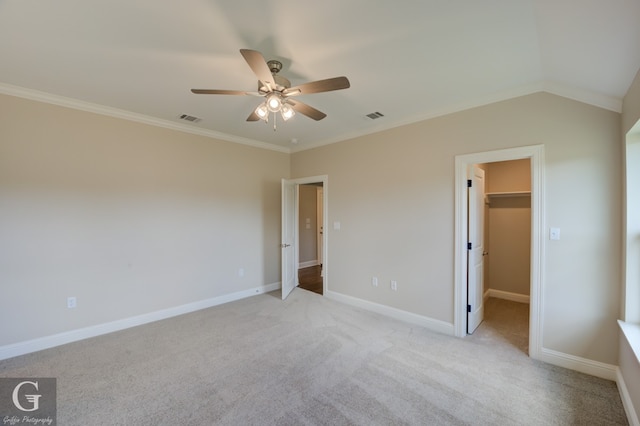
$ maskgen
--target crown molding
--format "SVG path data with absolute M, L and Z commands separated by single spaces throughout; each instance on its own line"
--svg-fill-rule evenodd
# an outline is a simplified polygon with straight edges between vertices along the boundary
M 509 90 L 461 103 L 451 105 L 407 118 L 346 134 L 336 138 L 319 141 L 291 148 L 291 152 L 298 152 L 368 135 L 419 122 L 475 108 L 540 92 L 544 92 L 619 113 L 622 113 L 622 98 L 608 96 L 558 83 L 547 81 L 542 81 L 534 84 L 520 86 Z
M 128 111 L 38 91 L 8 84 L 0 83 L 0 93 L 88 112 L 104 115 L 219 140 L 237 143 L 263 149 L 285 153 L 291 153 L 303 151 L 368 135 L 466 110 L 539 92 L 545 92 L 619 113 L 622 111 L 622 99 L 605 95 L 555 82 L 547 81 L 542 81 L 534 84 L 519 87 L 488 96 L 479 98 L 466 102 L 455 104 L 400 120 L 344 134 L 334 138 L 326 139 L 294 147 L 284 147 L 264 142 L 191 126 Z
M 574 87 L 569 85 L 550 81 L 545 81 L 541 83 L 541 91 L 543 91 L 573 100 L 615 112 L 620 113 L 622 112 L 622 107 L 623 99 L 621 98 L 605 95 L 591 91 Z
M 154 126 L 229 142 L 237 143 L 263 149 L 287 153 L 291 151 L 287 148 L 255 140 L 230 135 L 223 133 L 191 126 L 124 110 L 92 103 L 39 91 L 34 90 L 8 84 L 0 83 L 0 93 L 3 94 L 74 109 L 131 121 Z
M 400 120 L 373 127 L 343 135 L 339 138 L 329 139 L 305 145 L 304 147 L 293 147 L 291 152 L 297 152 L 322 146 L 372 134 L 432 119 L 467 110 L 527 95 L 542 91 L 542 86 L 538 84 L 527 86 L 523 86 L 510 90 L 484 97 L 479 98 L 466 102 L 449 105 L 442 108 L 432 110 Z

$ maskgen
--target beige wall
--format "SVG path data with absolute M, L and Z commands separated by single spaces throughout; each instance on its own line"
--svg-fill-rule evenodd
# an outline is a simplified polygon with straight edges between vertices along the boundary
M 544 238 L 546 250 L 544 285 L 543 347 L 580 357 L 612 364 L 617 362 L 618 335 L 615 322 L 619 312 L 621 187 L 620 114 L 544 93 L 538 93 L 417 123 L 335 144 L 292 154 L 292 178 L 327 174 L 330 180 L 329 223 L 342 222 L 340 231 L 329 226 L 329 256 L 328 285 L 330 290 L 446 322 L 453 323 L 454 263 L 454 160 L 456 155 L 522 146 L 545 144 L 545 216 L 548 225 L 562 228 L 562 240 L 551 244 Z M 398 280 L 398 292 L 392 292 L 387 284 L 390 279 Z M 377 276 L 382 284 L 378 288 L 370 286 L 371 276 Z
M 618 361 L 616 320 L 620 307 L 621 132 L 619 114 L 541 92 L 291 155 L 263 150 L 7 96 L 0 97 L 0 323 L 13 325 L 0 328 L 0 346 L 176 306 L 279 281 L 280 178 L 329 175 L 331 185 L 329 204 L 329 290 L 451 323 L 453 319 L 453 280 L 454 161 L 455 155 L 536 144 L 545 144 L 546 203 L 544 215 L 548 226 L 562 227 L 562 241 L 545 243 L 543 347 L 613 365 Z M 67 295 L 78 297 L 78 308 L 69 311 L 65 305 Z M 398 292 L 390 291 L 388 281 L 398 280 Z M 382 284 L 374 289 L 370 277 L 377 276 Z M 341 221 L 340 231 L 330 224 Z M 247 272 L 239 278 L 239 267 Z
M 501 192 L 506 192 L 531 191 L 531 168 L 529 159 L 522 160 L 504 161 L 489 163 L 487 165 L 487 170 L 489 174 L 488 179 L 486 192 L 498 193 Z
M 489 197 L 488 222 L 489 243 L 487 247 L 488 255 L 488 288 L 509 293 L 526 296 L 530 295 L 531 198 L 527 196 Z M 521 160 L 487 163 L 487 193 L 503 193 L 527 191 L 531 191 L 531 173 L 530 160 Z
M 0 103 L 0 346 L 148 313 L 280 281 L 280 179 L 289 175 L 289 155 L 245 146 L 3 95 Z M 66 296 L 77 296 L 77 309 L 66 309 Z
M 317 252 L 317 186 L 313 185 L 299 185 L 299 263 L 318 261 Z

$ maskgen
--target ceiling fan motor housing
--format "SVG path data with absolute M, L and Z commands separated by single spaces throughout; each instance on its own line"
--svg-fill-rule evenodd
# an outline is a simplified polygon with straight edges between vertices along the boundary
M 276 74 L 272 75 L 277 86 L 273 90 L 281 92 L 284 90 L 291 87 L 291 82 L 286 78 Z M 259 80 L 258 82 L 258 91 L 261 93 L 267 93 L 269 92 L 268 88 L 263 85 Z
M 283 65 L 282 64 L 280 61 L 274 60 L 269 60 L 267 63 L 268 66 L 272 74 L 276 74 L 281 70 Z

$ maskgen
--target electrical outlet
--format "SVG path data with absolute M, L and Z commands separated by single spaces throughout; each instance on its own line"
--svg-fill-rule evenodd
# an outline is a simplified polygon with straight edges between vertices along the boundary
M 67 300 L 67 307 L 70 309 L 76 308 L 77 304 L 77 300 L 76 297 L 68 297 Z
M 376 277 L 372 277 L 371 282 L 372 286 L 374 287 L 378 287 L 378 278 Z
M 397 281 L 393 280 L 392 280 L 390 284 L 391 288 L 393 291 L 397 291 Z

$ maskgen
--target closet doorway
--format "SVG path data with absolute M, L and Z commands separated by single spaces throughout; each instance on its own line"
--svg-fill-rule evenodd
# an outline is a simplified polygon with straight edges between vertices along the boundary
M 529 335 L 529 310 L 531 279 L 531 159 L 522 159 L 476 164 L 484 171 L 485 181 L 483 221 L 483 242 L 484 252 L 482 257 L 483 265 L 483 294 L 484 319 L 486 325 L 523 352 L 528 353 Z

